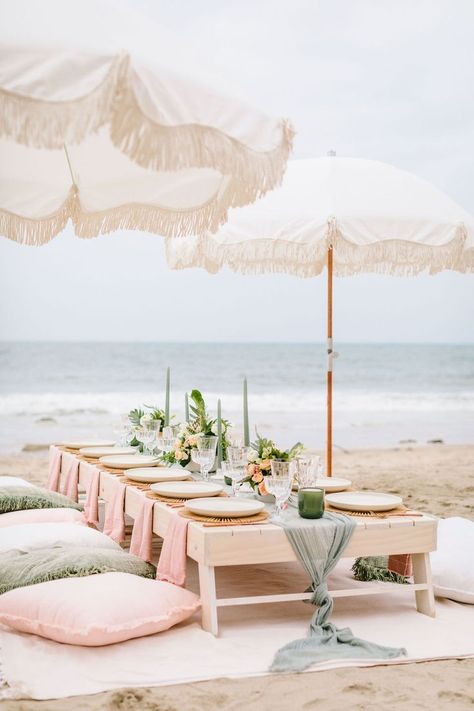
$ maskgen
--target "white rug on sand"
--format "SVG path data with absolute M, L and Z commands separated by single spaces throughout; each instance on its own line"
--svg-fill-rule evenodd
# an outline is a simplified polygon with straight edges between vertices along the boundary
M 308 604 L 297 602 L 221 608 L 219 613 L 220 635 L 218 639 L 201 629 L 198 617 L 169 631 L 148 637 L 100 648 L 88 648 L 65 645 L 30 635 L 14 633 L 0 627 L 0 666 L 8 686 L 4 694 L 14 698 L 46 699 L 94 693 L 117 688 L 167 685 L 223 677 L 241 677 L 265 674 L 277 649 L 290 641 L 306 635 L 312 610 Z M 349 626 L 357 636 L 382 644 L 407 648 L 408 657 L 389 661 L 358 662 L 349 660 L 319 664 L 310 671 L 346 666 L 364 666 L 404 663 L 432 659 L 464 657 L 474 655 L 474 636 L 468 632 L 474 630 L 474 607 L 445 600 L 437 600 L 435 620 L 416 612 L 414 594 L 401 591 L 399 586 L 390 586 L 390 594 L 336 599 L 332 620 L 340 627 Z M 218 595 L 255 594 L 301 590 L 308 583 L 298 564 L 222 569 Z M 351 580 L 348 561 L 342 561 L 329 581 L 333 588 L 368 585 Z

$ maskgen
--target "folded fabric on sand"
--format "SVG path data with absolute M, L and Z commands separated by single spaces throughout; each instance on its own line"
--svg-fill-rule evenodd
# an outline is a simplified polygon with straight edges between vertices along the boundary
M 356 525 L 352 518 L 344 515 L 326 512 L 322 518 L 316 521 L 304 521 L 296 518 L 281 523 L 293 549 L 311 579 L 312 603 L 318 607 L 312 618 L 308 637 L 291 642 L 280 649 L 276 654 L 270 669 L 275 672 L 302 671 L 317 662 L 341 658 L 362 659 L 389 659 L 406 655 L 406 649 L 387 647 L 369 642 L 354 636 L 349 628 L 339 629 L 328 620 L 333 608 L 333 601 L 327 587 L 327 577 L 333 569 L 347 546 Z
M 15 550 L 0 554 L 0 594 L 16 588 L 68 577 L 78 577 L 100 573 L 115 572 L 121 572 L 133 574 L 148 578 L 154 578 L 156 570 L 154 566 L 120 550 L 98 549 L 83 547 L 75 547 L 71 549 L 65 546 L 63 547 L 38 549 L 25 553 Z

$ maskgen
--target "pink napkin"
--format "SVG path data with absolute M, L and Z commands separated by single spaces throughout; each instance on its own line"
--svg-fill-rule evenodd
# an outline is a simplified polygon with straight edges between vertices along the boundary
M 56 446 L 51 444 L 49 451 L 49 462 L 48 475 L 47 488 L 51 491 L 57 492 L 59 489 L 59 483 L 60 479 L 62 455 L 64 453 Z
M 61 466 L 63 477 L 61 484 L 61 493 L 77 502 L 78 500 L 78 485 L 80 460 L 73 454 L 64 452 L 62 456 L 62 464 Z
M 130 553 L 139 557 L 148 562 L 152 561 L 152 539 L 153 513 L 154 501 L 149 498 L 143 497 L 140 509 L 134 522 L 130 546 Z
M 106 505 L 105 518 L 103 533 L 107 535 L 117 542 L 122 543 L 125 539 L 125 519 L 124 512 L 126 485 L 118 480 L 114 480 L 110 482 L 111 487 L 111 495 Z
M 413 572 L 411 554 L 400 554 L 398 555 L 390 555 L 388 561 L 387 567 L 389 571 L 397 573 L 403 576 L 408 577 L 412 576 Z
M 84 462 L 82 464 L 84 474 L 86 475 L 85 479 L 87 483 L 86 486 L 86 498 L 84 508 L 84 518 L 87 523 L 97 527 L 99 523 L 99 507 L 98 503 L 99 495 L 100 471 L 95 465 Z
M 159 580 L 166 581 L 180 586 L 184 585 L 186 578 L 187 536 L 188 520 L 176 513 L 171 518 L 164 540 L 158 565 L 156 577 Z

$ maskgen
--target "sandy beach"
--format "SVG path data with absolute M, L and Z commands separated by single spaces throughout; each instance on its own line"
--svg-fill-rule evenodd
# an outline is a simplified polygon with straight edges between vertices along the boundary
M 218 709 L 235 710 L 245 708 L 250 710 L 323 709 L 335 711 L 348 706 L 357 709 L 387 709 L 396 707 L 406 709 L 468 709 L 474 704 L 474 659 L 440 661 L 366 669 L 348 668 L 301 676 L 293 674 L 236 680 L 220 680 L 151 689 L 133 689 L 53 701 L 4 701 L 2 707 L 7 711 L 29 711 L 35 709 L 48 711 L 114 709 L 149 711 L 213 711 Z M 474 445 L 456 445 L 433 444 L 426 446 L 401 445 L 397 448 L 338 451 L 335 456 L 334 473 L 350 478 L 358 487 L 402 494 L 409 505 L 442 516 L 460 515 L 474 520 Z M 45 483 L 47 455 L 45 450 L 0 457 L 0 475 L 20 475 L 37 484 Z

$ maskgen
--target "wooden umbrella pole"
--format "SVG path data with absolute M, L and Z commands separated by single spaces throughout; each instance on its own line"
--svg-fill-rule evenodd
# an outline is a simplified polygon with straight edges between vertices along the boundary
M 326 456 L 326 476 L 332 477 L 332 378 L 333 356 L 333 326 L 332 322 L 333 304 L 333 248 L 329 245 L 327 257 L 327 352 L 328 356 L 327 371 L 327 433 Z

